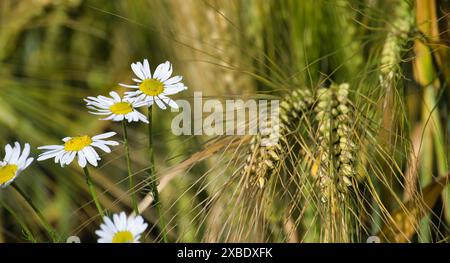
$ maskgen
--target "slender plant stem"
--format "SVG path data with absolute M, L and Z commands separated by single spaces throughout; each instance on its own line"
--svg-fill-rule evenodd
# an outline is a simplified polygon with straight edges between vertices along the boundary
M 126 121 L 125 118 L 122 122 L 123 134 L 123 138 L 124 142 L 125 152 L 127 167 L 129 182 L 129 188 L 131 193 L 132 203 L 132 208 L 136 215 L 139 214 L 137 203 L 136 194 L 134 188 L 134 181 L 131 167 L 131 163 L 129 147 L 127 129 L 126 125 Z
M 159 219 L 158 222 L 161 229 L 163 240 L 166 244 L 168 241 L 166 231 L 166 226 L 164 218 L 161 211 L 161 203 L 159 197 L 159 193 L 157 188 L 158 182 L 156 175 L 156 171 L 155 167 L 153 147 L 152 130 L 152 105 L 148 109 L 148 119 L 149 123 L 148 126 L 149 148 L 149 152 L 150 166 L 147 171 L 149 175 L 150 179 L 150 185 L 153 196 L 155 208 L 156 208 Z
M 33 234 L 32 232 L 23 221 L 21 217 L 16 214 L 12 208 L 11 208 L 2 201 L 0 199 L 0 203 L 2 207 L 12 215 L 15 220 L 21 227 L 26 239 L 27 240 L 33 243 L 37 243 L 37 239 L 36 238 Z
M 56 232 L 37 207 L 34 204 L 31 200 L 25 193 L 16 183 L 11 183 L 12 186 L 17 192 L 23 198 L 36 214 L 39 218 L 41 221 L 47 232 L 49 237 L 51 238 L 53 242 L 57 242 L 56 233 Z
M 104 217 L 104 213 L 97 196 L 95 190 L 94 186 L 91 179 L 90 174 L 86 165 L 83 169 L 84 172 L 86 177 L 86 181 L 88 185 L 89 189 L 98 211 L 102 218 Z

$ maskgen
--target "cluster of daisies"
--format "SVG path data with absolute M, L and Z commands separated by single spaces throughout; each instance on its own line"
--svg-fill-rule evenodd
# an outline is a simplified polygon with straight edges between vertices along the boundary
M 131 68 L 136 77 L 132 79 L 135 84 L 118 84 L 124 87 L 134 89 L 125 93 L 123 97 L 113 91 L 109 93 L 110 97 L 104 96 L 88 97 L 84 100 L 90 113 L 103 116 L 100 120 L 108 120 L 127 123 L 136 122 L 150 123 L 147 117 L 137 109 L 143 107 L 150 107 L 155 104 L 162 109 L 169 107 L 178 108 L 176 102 L 168 97 L 188 88 L 181 82 L 182 76 L 172 76 L 172 65 L 168 61 L 159 65 L 152 74 L 148 60 L 144 58 L 144 62 L 131 63 Z M 37 161 L 52 159 L 63 167 L 70 164 L 76 159 L 79 166 L 86 169 L 89 164 L 96 167 L 101 159 L 97 151 L 100 150 L 106 153 L 111 153 L 111 147 L 119 145 L 117 141 L 111 140 L 116 132 L 108 132 L 94 136 L 84 135 L 73 137 L 66 137 L 62 139 L 63 144 L 37 147 L 43 152 L 38 156 Z M 128 216 L 123 212 L 112 216 L 112 220 L 107 216 L 103 217 L 104 222 L 96 233 L 99 237 L 98 242 L 129 243 L 139 242 L 140 237 L 147 227 L 142 216 Z M 30 157 L 30 146 L 27 142 L 23 147 L 16 141 L 13 146 L 5 145 L 5 156 L 0 163 L 0 187 L 4 188 L 14 182 L 17 176 L 33 162 L 34 158 Z

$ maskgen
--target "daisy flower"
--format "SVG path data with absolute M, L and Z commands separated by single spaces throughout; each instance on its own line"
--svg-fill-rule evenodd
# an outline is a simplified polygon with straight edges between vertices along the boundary
M 157 66 L 152 76 L 148 60 L 144 59 L 143 63 L 140 62 L 132 63 L 131 67 L 134 73 L 139 78 L 132 78 L 138 84 L 134 85 L 118 84 L 128 88 L 138 89 L 135 91 L 125 92 L 127 98 L 135 98 L 139 101 L 145 101 L 149 107 L 151 105 L 155 102 L 162 109 L 166 109 L 168 105 L 173 108 L 178 108 L 178 105 L 171 99 L 166 96 L 175 94 L 188 88 L 181 82 L 182 78 L 181 76 L 177 76 L 171 77 L 172 73 L 172 64 L 168 61 Z
M 135 217 L 131 215 L 127 218 L 125 213 L 121 212 L 120 214 L 113 214 L 113 220 L 106 216 L 104 218 L 104 223 L 100 225 L 100 230 L 97 230 L 95 233 L 99 236 L 98 243 L 138 243 L 142 233 L 144 232 L 148 225 L 148 224 L 144 222 L 143 218 L 140 216 Z
M 100 157 L 94 148 L 95 147 L 100 149 L 107 153 L 112 152 L 108 146 L 116 146 L 120 143 L 110 140 L 103 140 L 113 136 L 117 133 L 114 132 L 109 132 L 91 137 L 87 135 L 74 137 L 67 137 L 61 140 L 65 143 L 62 145 L 53 145 L 37 147 L 38 149 L 46 151 L 40 154 L 37 160 L 40 161 L 55 158 L 55 163 L 60 163 L 61 167 L 68 165 L 78 156 L 78 163 L 82 168 L 86 167 L 88 161 L 92 166 L 97 166 L 98 162 L 101 158 Z
M 13 148 L 8 143 L 5 147 L 5 156 L 3 160 L 4 161 L 0 161 L 0 187 L 4 188 L 13 182 L 16 177 L 25 169 L 31 164 L 34 159 L 32 158 L 28 158 L 30 153 L 30 146 L 27 142 L 25 145 L 23 151 L 21 151 L 21 147 L 19 143 L 15 142 Z
M 122 99 L 116 92 L 113 91 L 109 93 L 111 97 L 100 96 L 94 97 L 88 97 L 84 100 L 87 104 L 87 108 L 94 111 L 90 114 L 101 115 L 110 115 L 107 117 L 100 120 L 123 121 L 125 118 L 129 122 L 136 122 L 141 121 L 145 123 L 148 123 L 147 117 L 135 109 L 139 107 L 145 106 L 148 104 L 144 101 L 138 101 L 132 98 L 126 98 Z

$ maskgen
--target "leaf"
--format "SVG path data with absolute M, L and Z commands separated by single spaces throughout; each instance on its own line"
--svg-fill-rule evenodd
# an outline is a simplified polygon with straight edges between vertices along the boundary
M 422 194 L 423 200 L 417 200 L 417 198 L 413 198 L 403 203 L 403 205 L 392 214 L 391 222 L 385 224 L 377 235 L 381 239 L 386 242 L 396 242 L 400 243 L 409 242 L 418 228 L 419 221 L 428 213 L 422 208 L 426 206 L 429 210 L 433 207 L 440 196 L 443 189 L 448 184 L 450 177 L 450 173 L 445 176 L 443 176 L 422 189 Z

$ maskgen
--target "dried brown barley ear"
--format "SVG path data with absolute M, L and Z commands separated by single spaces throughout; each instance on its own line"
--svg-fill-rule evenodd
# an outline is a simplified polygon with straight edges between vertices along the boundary
M 289 137 L 297 128 L 303 114 L 311 107 L 313 100 L 311 91 L 307 89 L 299 89 L 290 93 L 280 104 L 279 121 L 275 122 L 267 118 L 265 131 L 254 136 L 252 139 L 246 161 L 241 174 L 246 177 L 246 187 L 257 187 L 263 189 L 273 172 L 279 170 L 281 162 L 285 157 L 285 153 L 283 150 L 287 149 Z M 278 134 L 273 133 L 274 130 L 278 130 Z

